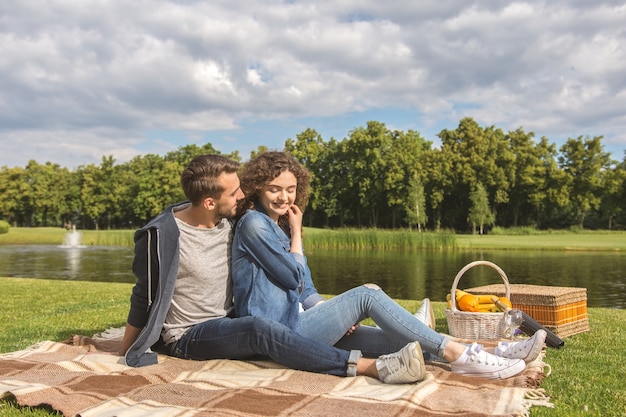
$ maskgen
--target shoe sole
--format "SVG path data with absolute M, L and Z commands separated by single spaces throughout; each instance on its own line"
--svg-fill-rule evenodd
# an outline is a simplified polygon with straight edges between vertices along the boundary
M 420 321 L 427 325 L 427 327 L 432 328 L 430 329 L 435 330 L 436 326 L 434 311 L 432 307 L 432 303 L 428 299 L 424 299 L 422 302 L 422 306 L 424 302 L 428 303 L 428 306 L 427 311 L 428 317 L 426 317 L 423 321 L 421 318 L 414 314 L 414 318 L 415 317 Z M 428 300 L 429 301 L 424 301 L 424 300 Z
M 527 356 L 523 359 L 525 363 L 530 363 L 536 359 L 543 348 L 547 334 L 544 330 L 540 329 L 534 334 L 538 336 L 535 341 L 532 347 Z
M 418 382 L 423 380 L 425 377 L 425 363 L 420 343 L 416 343 L 413 349 L 413 356 L 418 360 L 420 367 L 418 374 L 418 379 L 413 382 Z
M 428 304 L 429 314 L 430 318 L 428 326 L 432 329 L 434 330 L 436 326 L 435 320 L 434 311 L 432 307 L 432 302 L 431 304 L 429 300 L 428 302 Z
M 480 377 L 490 379 L 506 379 L 516 375 L 524 371 L 526 367 L 526 365 L 524 361 L 520 359 L 514 359 L 510 361 L 517 361 L 507 368 L 492 372 L 476 373 L 458 373 L 461 375 L 473 377 Z

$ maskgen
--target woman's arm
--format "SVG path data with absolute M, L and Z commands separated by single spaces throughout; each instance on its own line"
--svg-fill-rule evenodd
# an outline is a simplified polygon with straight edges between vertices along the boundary
M 237 236 L 236 241 L 239 249 L 252 258 L 265 272 L 268 278 L 281 287 L 292 290 L 297 289 L 302 281 L 306 273 L 305 257 L 301 254 L 291 253 L 289 247 L 290 243 L 282 231 L 267 215 L 259 212 L 251 211 L 240 219 L 235 232 Z

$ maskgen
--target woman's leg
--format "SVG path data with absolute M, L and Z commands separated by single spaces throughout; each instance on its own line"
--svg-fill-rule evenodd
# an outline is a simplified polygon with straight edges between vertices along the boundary
M 393 340 L 385 335 L 384 331 L 378 327 L 361 325 L 352 333 L 341 338 L 334 346 L 341 349 L 348 350 L 361 350 L 364 357 L 374 358 L 397 351 L 403 347 L 401 343 Z M 428 352 L 424 352 L 424 359 L 428 361 L 434 361 L 443 360 L 436 355 Z
M 300 321 L 300 333 L 316 340 L 324 340 L 331 345 L 337 343 L 351 326 L 367 317 L 371 317 L 381 329 L 383 338 L 387 338 L 389 343 L 402 344 L 417 340 L 423 350 L 450 363 L 452 372 L 473 376 L 477 376 L 494 379 L 504 379 L 522 372 L 525 368 L 525 362 L 520 359 L 507 359 L 493 355 L 483 350 L 481 346 L 475 343 L 469 346 L 456 342 L 434 331 L 399 305 L 377 286 L 368 284 L 346 292 L 302 313 Z M 363 340 L 359 350 L 367 350 L 367 346 L 373 343 L 380 345 L 380 334 L 373 340 Z M 347 335 L 342 342 L 351 337 Z
M 355 345 L 361 342 L 365 344 L 358 349 L 372 353 L 371 345 L 376 350 L 387 349 L 391 351 L 397 350 L 397 346 L 403 346 L 412 341 L 418 341 L 424 351 L 441 357 L 449 339 L 431 329 L 394 301 L 379 287 L 373 284 L 366 284 L 347 291 L 320 304 L 300 314 L 299 333 L 310 338 L 334 345 L 342 339 L 350 327 L 368 317 L 373 319 L 383 332 L 373 332 L 367 331 L 369 338 L 359 337 L 348 343 Z M 347 341 L 352 336 L 346 336 Z

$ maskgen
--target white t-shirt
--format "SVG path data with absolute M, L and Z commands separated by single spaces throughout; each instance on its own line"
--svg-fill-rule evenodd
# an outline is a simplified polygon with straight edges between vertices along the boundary
M 196 324 L 212 319 L 224 317 L 231 314 L 234 308 L 233 304 L 232 283 L 230 273 L 230 267 L 232 232 L 232 225 L 227 219 L 223 219 L 216 227 L 210 229 L 194 227 L 177 218 L 175 218 L 180 231 L 179 246 L 180 253 L 178 273 L 171 305 L 166 316 L 162 333 L 165 343 L 171 343 L 178 340 L 186 330 Z

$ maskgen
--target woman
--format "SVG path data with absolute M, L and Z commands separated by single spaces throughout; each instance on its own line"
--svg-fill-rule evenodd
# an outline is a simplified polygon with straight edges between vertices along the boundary
M 302 208 L 306 205 L 310 175 L 293 157 L 283 152 L 265 152 L 247 163 L 241 176 L 241 187 L 246 197 L 239 204 L 232 250 L 232 273 L 236 315 L 264 317 L 281 322 L 305 336 L 348 350 L 361 350 L 365 356 L 373 357 L 396 351 L 410 342 L 417 341 L 432 360 L 435 356 L 450 363 L 452 372 L 495 379 L 509 378 L 525 370 L 525 363 L 535 359 L 541 350 L 545 337 L 539 333 L 528 341 L 501 344 L 491 354 L 475 343 L 470 346 L 453 341 L 450 337 L 437 333 L 400 306 L 375 284 L 368 284 L 355 288 L 326 301 L 316 292 L 303 251 L 302 238 Z M 378 327 L 354 325 L 369 317 L 374 320 Z

